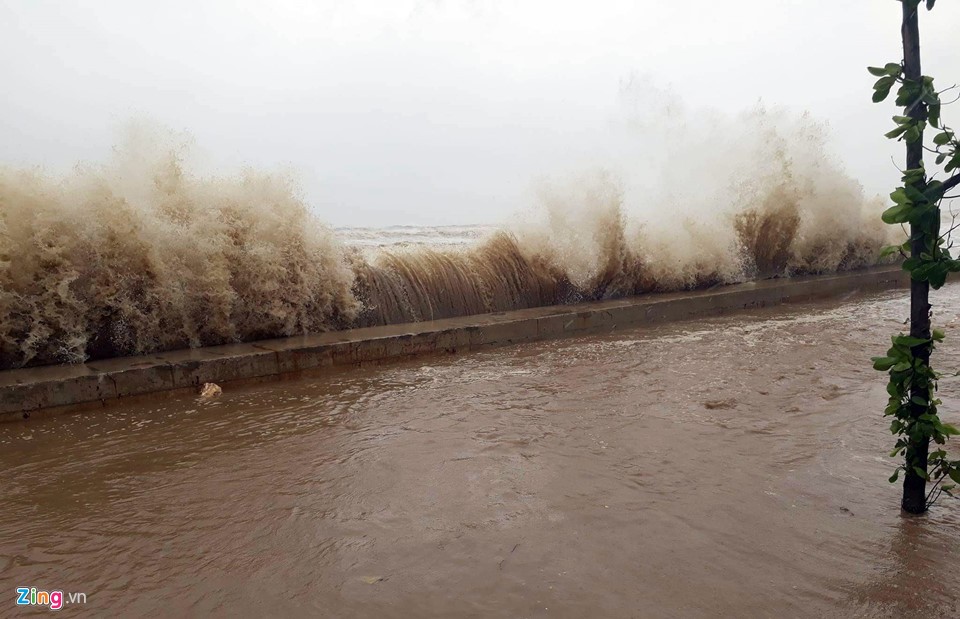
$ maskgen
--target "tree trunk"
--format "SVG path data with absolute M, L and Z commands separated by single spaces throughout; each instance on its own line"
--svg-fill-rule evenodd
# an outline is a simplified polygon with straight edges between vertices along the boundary
M 926 479 L 914 470 L 914 465 L 926 472 L 929 446 L 929 440 L 911 441 L 907 449 L 907 468 L 903 485 L 902 510 L 916 515 L 926 511 Z M 919 4 L 902 0 L 902 39 L 904 55 L 904 78 L 920 82 L 921 74 L 919 30 L 918 22 Z M 928 340 L 931 336 L 929 293 L 929 282 L 911 279 L 910 336 Z M 923 165 L 923 145 L 922 136 L 920 140 L 906 144 L 906 169 L 917 169 Z M 911 257 L 919 257 L 925 250 L 923 237 L 912 224 L 910 249 Z M 924 364 L 929 365 L 930 348 L 927 344 L 914 349 L 913 354 L 921 359 Z M 926 105 L 919 104 L 908 110 L 908 116 L 919 119 L 926 119 Z M 918 417 L 926 411 L 926 407 L 911 404 L 913 417 Z M 925 400 L 928 396 L 925 390 L 912 387 L 911 396 L 918 395 Z M 917 189 L 923 191 L 926 182 L 922 180 L 917 183 Z

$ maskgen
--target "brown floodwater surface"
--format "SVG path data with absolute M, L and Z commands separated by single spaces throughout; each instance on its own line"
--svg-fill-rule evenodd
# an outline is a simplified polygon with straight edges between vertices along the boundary
M 0 426 L 0 615 L 18 615 L 16 586 L 87 593 L 86 605 L 67 605 L 65 613 L 104 616 L 557 617 L 960 617 L 960 502 L 944 498 L 925 518 L 904 518 L 898 510 L 899 486 L 886 483 L 895 462 L 886 456 L 893 442 L 881 413 L 885 405 L 884 377 L 869 366 L 907 314 L 903 292 L 830 303 L 802 304 L 725 317 L 323 374 L 245 388 L 226 388 L 219 399 L 170 398 Z M 935 321 L 948 335 L 935 360 L 944 371 L 960 368 L 960 285 L 937 292 Z M 960 423 L 960 379 L 949 375 L 941 383 L 944 418 Z

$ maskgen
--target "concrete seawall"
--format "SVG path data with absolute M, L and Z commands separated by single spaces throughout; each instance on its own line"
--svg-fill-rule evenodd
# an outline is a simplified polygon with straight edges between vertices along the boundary
M 458 352 L 485 347 L 585 334 L 713 315 L 745 309 L 840 296 L 849 293 L 878 291 L 907 286 L 908 275 L 897 266 L 886 266 L 839 274 L 758 281 L 680 293 L 653 294 L 630 298 L 542 308 L 361 329 L 97 361 L 78 365 L 43 367 L 0 371 L 0 421 L 25 419 L 39 412 L 48 413 L 95 408 L 116 400 L 165 392 L 193 390 L 205 382 L 224 383 L 261 380 L 334 366 L 364 364 L 433 353 Z

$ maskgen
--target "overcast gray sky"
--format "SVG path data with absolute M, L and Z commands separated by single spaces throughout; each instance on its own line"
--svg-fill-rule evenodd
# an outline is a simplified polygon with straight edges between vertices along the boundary
M 242 165 L 295 169 L 308 200 L 325 220 L 337 225 L 484 223 L 501 221 L 529 200 L 533 179 L 600 162 L 604 143 L 622 130 L 624 84 L 668 92 L 692 115 L 709 108 L 732 114 L 762 102 L 809 113 L 830 123 L 833 150 L 870 193 L 884 192 L 898 179 L 888 157 L 900 151 L 882 137 L 894 108 L 870 103 L 872 78 L 863 67 L 899 59 L 899 3 L 893 0 L 730 0 L 545 2 L 469 1 L 167 1 L 163 2 L 0 0 L 0 162 L 65 170 L 78 160 L 105 160 L 119 128 L 129 118 L 145 118 L 193 135 L 207 158 L 226 170 Z M 944 87 L 960 80 L 957 34 L 960 29 L 960 3 L 942 0 L 933 12 L 922 14 L 924 69 Z M 960 103 L 944 115 L 960 117 Z

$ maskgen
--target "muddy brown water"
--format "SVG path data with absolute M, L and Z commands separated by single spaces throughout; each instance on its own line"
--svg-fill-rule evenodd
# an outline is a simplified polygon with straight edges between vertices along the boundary
M 66 614 L 109 616 L 549 617 L 960 617 L 960 501 L 944 501 L 923 518 L 903 518 L 897 509 L 899 488 L 886 482 L 891 470 L 883 377 L 868 366 L 907 313 L 903 292 L 757 311 L 733 316 L 358 369 L 225 391 L 211 403 L 182 397 L 1 426 L 0 616 L 23 614 L 15 604 L 17 586 L 86 593 L 87 604 L 66 605 Z M 936 324 L 945 325 L 949 340 L 935 358 L 944 369 L 960 367 L 960 292 L 959 285 L 938 292 Z M 942 381 L 945 418 L 960 422 L 960 378 Z

